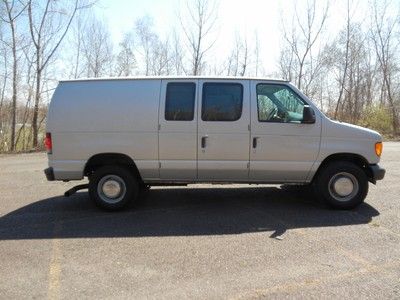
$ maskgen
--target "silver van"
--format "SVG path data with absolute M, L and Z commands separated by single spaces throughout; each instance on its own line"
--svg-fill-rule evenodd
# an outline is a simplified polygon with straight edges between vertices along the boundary
M 287 81 L 248 78 L 164 77 L 146 78 L 90 79 L 61 81 L 55 91 L 49 108 L 45 143 L 48 153 L 49 167 L 45 171 L 48 180 L 80 180 L 87 176 L 90 184 L 79 186 L 69 193 L 88 186 L 90 198 L 100 207 L 111 210 L 122 209 L 138 198 L 140 189 L 155 185 L 164 185 L 198 183 L 214 183 L 297 184 L 314 186 L 319 197 L 335 208 L 345 209 L 352 208 L 363 202 L 368 192 L 368 182 L 375 183 L 384 177 L 385 171 L 378 165 L 382 151 L 382 138 L 377 132 L 357 126 L 330 120 L 301 92 Z

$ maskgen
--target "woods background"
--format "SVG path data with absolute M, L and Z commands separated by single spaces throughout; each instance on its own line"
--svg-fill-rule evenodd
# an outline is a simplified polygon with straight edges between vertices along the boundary
M 330 117 L 375 129 L 389 138 L 399 137 L 400 82 L 399 53 L 400 32 L 399 3 L 382 0 L 369 1 L 364 21 L 353 21 L 352 15 L 357 8 L 357 1 L 346 1 L 346 13 L 342 16 L 345 20 L 343 28 L 327 28 L 332 2 L 311 0 L 300 6 L 293 0 L 293 9 L 289 12 L 282 10 L 281 26 L 271 30 L 279 30 L 282 41 L 275 67 L 268 69 L 264 67 L 260 41 L 267 39 L 255 30 L 252 34 L 244 35 L 232 28 L 233 44 L 224 46 L 224 57 L 213 58 L 213 48 L 222 46 L 216 43 L 220 11 L 218 2 L 209 0 L 188 0 L 178 7 L 176 13 L 179 25 L 169 29 L 167 34 L 159 34 L 155 28 L 153 18 L 158 16 L 145 15 L 135 20 L 133 28 L 126 28 L 122 40 L 114 45 L 106 22 L 93 12 L 98 3 L 88 0 L 0 0 L 0 152 L 28 151 L 41 149 L 48 105 L 58 80 L 67 78 L 151 75 L 202 75 L 275 77 L 289 80 L 302 90 Z

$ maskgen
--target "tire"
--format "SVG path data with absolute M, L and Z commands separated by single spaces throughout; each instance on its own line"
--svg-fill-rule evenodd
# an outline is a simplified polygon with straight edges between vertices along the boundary
M 137 179 L 127 167 L 107 165 L 97 169 L 89 179 L 89 195 L 91 199 L 98 207 L 111 211 L 117 211 L 126 208 L 131 204 L 137 200 L 139 192 L 139 185 Z
M 321 170 L 321 171 L 316 179 L 316 194 L 318 198 L 322 198 L 323 201 L 331 207 L 337 209 L 351 209 L 361 204 L 367 196 L 368 190 L 368 180 L 364 171 L 358 166 L 350 162 L 342 161 L 330 162 L 325 168 Z
M 148 192 L 150 190 L 151 186 L 148 184 L 142 183 L 144 184 L 140 185 L 140 188 L 142 192 Z

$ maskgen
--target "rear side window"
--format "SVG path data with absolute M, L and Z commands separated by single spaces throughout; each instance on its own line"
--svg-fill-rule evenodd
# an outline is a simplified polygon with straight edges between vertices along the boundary
M 196 88 L 195 83 L 168 83 L 167 88 L 166 94 L 165 115 L 165 119 L 171 121 L 190 121 L 194 119 L 195 92 Z
M 202 121 L 235 121 L 240 119 L 242 113 L 243 91 L 243 87 L 241 84 L 231 83 L 204 83 L 203 87 L 202 106 Z

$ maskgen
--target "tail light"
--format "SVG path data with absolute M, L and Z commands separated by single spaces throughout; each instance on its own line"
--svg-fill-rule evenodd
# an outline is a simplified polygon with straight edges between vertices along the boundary
M 52 152 L 52 142 L 51 133 L 48 133 L 47 131 L 46 136 L 44 142 L 44 144 L 48 154 L 51 154 Z

